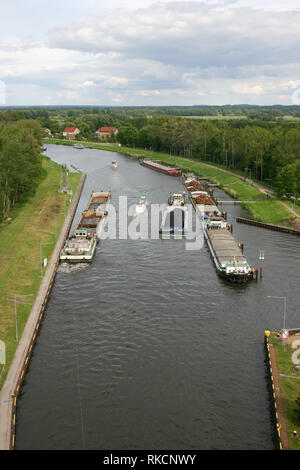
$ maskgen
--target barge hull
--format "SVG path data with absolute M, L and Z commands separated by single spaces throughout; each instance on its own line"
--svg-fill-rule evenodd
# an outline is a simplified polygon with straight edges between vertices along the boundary
M 204 234 L 209 250 L 214 262 L 217 273 L 221 278 L 234 283 L 243 284 L 253 279 L 254 275 L 253 270 L 247 272 L 243 272 L 243 268 L 248 267 L 247 261 L 232 235 L 227 228 L 210 229 L 204 226 Z M 219 209 L 211 202 L 206 200 L 209 196 L 202 195 L 198 198 L 193 197 L 190 191 L 202 190 L 203 186 L 198 182 L 186 184 L 185 186 L 188 191 L 190 200 L 196 211 L 203 217 L 203 214 L 199 206 L 203 208 L 207 208 L 209 213 L 220 213 Z M 222 269 L 222 265 L 231 265 L 238 271 L 232 272 L 226 272 L 225 268 Z M 200 205 L 196 203 L 200 201 Z M 208 203 L 209 202 L 209 205 L 204 205 Z
M 150 161 L 146 161 L 142 159 L 140 159 L 139 162 L 141 165 L 149 168 L 163 173 L 166 174 L 174 176 L 180 176 L 181 174 L 181 170 L 177 168 L 174 168 L 168 167 L 158 163 Z

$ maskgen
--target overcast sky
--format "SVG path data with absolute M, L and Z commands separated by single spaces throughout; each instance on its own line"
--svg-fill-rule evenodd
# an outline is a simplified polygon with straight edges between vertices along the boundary
M 243 103 L 267 105 L 274 104 L 297 104 L 300 86 L 300 0 L 264 0 L 264 7 L 259 0 L 212 0 L 192 1 L 108 0 L 0 0 L 0 105 L 5 91 L 6 105 L 165 105 L 238 104 Z

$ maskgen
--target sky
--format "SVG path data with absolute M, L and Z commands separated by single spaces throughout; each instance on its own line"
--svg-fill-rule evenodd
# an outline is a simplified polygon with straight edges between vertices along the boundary
M 263 2 L 255 0 L 187 0 L 182 1 L 118 0 L 0 0 L 0 105 L 80 105 L 111 106 L 216 105 L 248 103 L 262 105 L 283 104 L 287 105 L 300 104 L 300 0 L 267 0 Z

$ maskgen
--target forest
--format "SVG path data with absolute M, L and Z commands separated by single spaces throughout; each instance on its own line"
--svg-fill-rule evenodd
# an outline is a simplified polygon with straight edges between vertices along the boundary
M 279 196 L 286 194 L 300 195 L 300 106 L 272 106 L 266 107 L 245 105 L 231 106 L 156 107 L 51 107 L 2 109 L 0 113 L 0 126 L 9 122 L 20 123 L 36 121 L 44 128 L 49 128 L 55 137 L 61 138 L 63 129 L 67 126 L 74 126 L 80 128 L 79 140 L 98 141 L 92 135 L 100 126 L 113 126 L 118 128 L 118 134 L 110 139 L 126 146 L 165 152 L 171 155 L 177 155 L 218 165 L 240 172 L 248 178 L 257 180 L 274 188 Z
M 37 185 L 43 172 L 42 167 L 41 147 L 42 131 L 41 125 L 38 121 L 20 119 L 16 121 L 0 124 L 0 220 L 6 217 L 12 207 L 25 196 L 34 194 Z
M 134 146 L 159 151 L 221 165 L 229 169 L 242 171 L 249 179 L 255 179 L 267 185 L 272 186 L 280 196 L 289 193 L 300 193 L 300 125 L 296 123 L 269 123 L 262 121 L 237 120 L 231 121 L 203 121 L 157 115 L 153 117 L 147 124 L 140 129 L 132 124 L 120 127 L 118 135 L 119 142 L 123 145 Z

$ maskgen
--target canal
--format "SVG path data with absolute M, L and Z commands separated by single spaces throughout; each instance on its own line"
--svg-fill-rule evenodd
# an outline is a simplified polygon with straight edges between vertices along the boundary
M 58 272 L 18 403 L 16 437 L 16 449 L 152 449 L 274 449 L 269 397 L 264 360 L 263 335 L 265 329 L 281 329 L 283 322 L 283 302 L 267 299 L 267 295 L 287 296 L 287 328 L 298 327 L 300 241 L 298 237 L 235 223 L 234 216 L 249 216 L 239 205 L 225 205 L 236 239 L 244 243 L 246 256 L 251 265 L 263 268 L 263 279 L 241 286 L 228 284 L 218 277 L 206 246 L 196 251 L 186 250 L 185 240 L 155 240 L 107 239 L 100 241 L 93 264 Z M 72 147 L 48 145 L 46 154 L 57 162 L 78 167 L 87 173 L 87 178 L 75 218 L 75 223 L 86 206 L 92 190 L 112 191 L 112 202 L 118 210 L 118 196 L 127 195 L 129 204 L 135 204 L 146 190 L 150 203 L 166 203 L 169 192 L 183 189 L 180 180 L 142 167 L 134 160 L 122 155 L 93 149 L 76 150 Z M 265 260 L 259 261 L 259 250 L 265 251 Z M 230 199 L 220 190 L 215 190 L 222 199 Z M 111 167 L 111 160 L 119 162 L 116 170 Z

